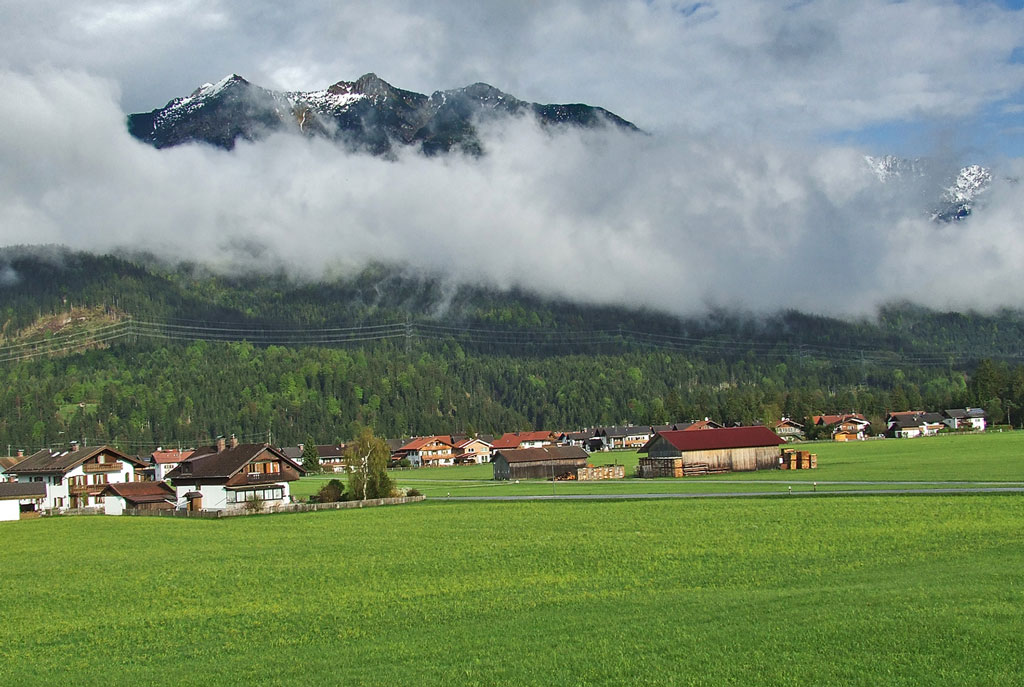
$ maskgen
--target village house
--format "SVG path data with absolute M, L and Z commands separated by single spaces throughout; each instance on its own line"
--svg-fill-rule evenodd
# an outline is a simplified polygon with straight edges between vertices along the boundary
M 596 434 L 602 439 L 602 450 L 631 449 L 640 449 L 651 439 L 652 432 L 650 427 L 625 426 L 613 426 L 598 429 Z
M 454 464 L 460 464 L 483 463 L 490 462 L 493 448 L 491 444 L 478 438 L 467 437 L 454 442 L 453 450 L 454 452 Z
M 600 450 L 603 444 L 603 440 L 598 434 L 598 430 L 592 428 L 579 431 L 571 432 L 563 432 L 558 435 L 557 444 L 565 446 L 575 446 L 583 448 L 587 451 L 591 452 Z
M 916 411 L 900 411 L 887 414 L 887 435 L 894 438 L 914 438 L 922 436 L 933 436 L 946 427 L 941 414 L 932 412 Z
M 29 518 L 38 516 L 46 497 L 46 485 L 41 482 L 0 482 L 0 521 L 10 521 Z
M 159 448 L 151 454 L 150 461 L 152 468 L 152 479 L 155 481 L 163 481 L 168 473 L 184 460 L 191 456 L 193 452 L 191 449 L 187 450 L 175 449 L 166 449 Z
M 266 506 L 282 505 L 291 502 L 289 483 L 298 479 L 305 472 L 301 465 L 286 456 L 281 451 L 266 444 L 238 444 L 233 436 L 229 445 L 220 437 L 216 445 L 197 449 L 193 455 L 168 474 L 175 487 L 177 508 L 186 507 L 190 510 L 219 510 L 243 508 L 250 501 L 260 501 Z
M 137 471 L 146 467 L 146 463 L 108 446 L 90 447 L 79 447 L 75 446 L 65 450 L 44 449 L 29 456 L 12 467 L 9 472 L 21 483 L 36 482 L 45 485 L 46 495 L 41 505 L 43 509 L 59 509 L 94 507 L 103 505 L 102 491 L 108 483 L 138 481 Z
M 127 509 L 142 511 L 161 510 L 174 510 L 176 502 L 176 494 L 174 489 L 164 481 L 140 481 L 108 484 L 100 494 L 104 500 L 104 514 L 109 515 L 121 515 Z
M 803 425 L 794 421 L 789 418 L 784 417 L 775 424 L 773 430 L 778 436 L 788 441 L 795 441 L 804 439 L 804 430 Z
M 391 455 L 394 460 L 408 459 L 414 467 L 434 467 L 454 464 L 455 453 L 449 437 L 436 436 L 417 437 L 409 441 Z
M 552 479 L 572 475 L 574 479 L 577 471 L 587 467 L 588 453 L 580 447 L 568 446 L 548 446 L 544 447 L 519 449 L 502 449 L 495 451 L 492 460 L 493 480 L 509 480 L 533 478 Z
M 680 431 L 658 432 L 639 453 L 647 453 L 647 458 L 641 458 L 638 467 L 638 477 L 680 477 L 691 474 L 704 474 L 713 472 L 746 471 L 778 468 L 781 453 L 779 447 L 786 442 L 767 427 L 754 426 L 690 431 Z
M 982 408 L 969 408 L 949 409 L 944 410 L 942 414 L 944 423 L 951 429 L 957 430 L 966 429 L 974 431 L 985 431 L 987 424 L 987 416 L 985 412 Z
M 330 445 L 317 445 L 316 448 L 321 468 L 327 472 L 341 473 L 346 472 L 346 457 L 345 459 L 346 448 L 346 444 L 332 444 Z M 302 464 L 301 456 L 296 462 Z M 305 445 L 301 445 L 303 449 Z

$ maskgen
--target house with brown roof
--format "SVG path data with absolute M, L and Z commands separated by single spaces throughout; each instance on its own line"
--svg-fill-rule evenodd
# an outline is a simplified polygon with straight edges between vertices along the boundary
M 229 445 L 221 438 L 216 445 L 197 449 L 194 454 L 167 475 L 175 487 L 177 508 L 186 507 L 190 510 L 219 510 L 243 508 L 248 501 L 261 501 L 267 506 L 282 505 L 291 502 L 289 483 L 298 479 L 305 472 L 300 464 L 287 457 L 278 449 L 265 444 L 238 444 L 233 437 Z
M 9 473 L 15 476 L 19 483 L 36 482 L 44 484 L 46 488 L 46 495 L 42 505 L 42 509 L 59 509 L 91 507 L 103 505 L 102 491 L 108 483 L 137 481 L 139 477 L 136 472 L 146 467 L 146 463 L 109 446 L 81 447 L 75 445 L 67 449 L 44 449 L 27 457 L 10 469 Z
M 638 467 L 638 477 L 681 477 L 685 475 L 735 471 L 746 471 L 778 468 L 781 452 L 779 448 L 785 441 L 768 428 L 760 426 L 712 429 L 697 431 L 678 431 L 660 432 L 639 452 L 648 454 L 646 458 L 641 458 Z
M 100 494 L 104 500 L 104 512 L 108 515 L 121 515 L 127 509 L 140 510 L 173 510 L 177 501 L 175 490 L 164 481 L 141 481 L 139 482 L 113 483 L 106 486 Z
M 574 479 L 578 471 L 587 467 L 588 454 L 583 448 L 574 446 L 546 446 L 537 448 L 515 449 L 502 449 L 495 452 L 492 459 L 493 473 L 493 480 L 504 480 L 534 478 L 548 479 L 559 478 L 571 473 Z

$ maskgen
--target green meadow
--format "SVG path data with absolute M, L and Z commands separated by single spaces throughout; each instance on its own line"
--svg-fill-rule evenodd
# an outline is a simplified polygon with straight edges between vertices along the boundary
M 493 481 L 491 465 L 479 465 L 392 471 L 392 476 L 401 487 L 414 488 L 430 497 L 574 494 L 710 493 L 751 492 L 782 493 L 808 491 L 827 492 L 860 489 L 945 488 L 958 486 L 950 483 L 980 483 L 984 486 L 1024 485 L 1024 431 L 962 435 L 949 435 L 912 439 L 887 439 L 845 443 L 821 442 L 793 445 L 818 455 L 818 469 L 750 472 L 675 479 L 633 479 L 639 455 L 631 451 L 592 454 L 591 462 L 596 465 L 615 463 L 624 465 L 628 479 L 602 482 L 558 482 L 553 485 L 549 480 L 523 480 L 518 483 Z M 293 486 L 293 494 L 304 498 L 319 489 L 325 481 L 339 475 L 319 475 L 306 478 Z
M 989 685 L 1020 684 L 1024 669 L 1024 496 L 963 494 L 834 498 L 480 503 L 430 501 L 393 507 L 211 520 L 85 516 L 2 523 L 0 684 L 6 685 L 294 685 Z

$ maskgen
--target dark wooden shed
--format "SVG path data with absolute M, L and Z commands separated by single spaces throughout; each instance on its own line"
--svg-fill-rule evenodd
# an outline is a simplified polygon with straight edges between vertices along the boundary
M 495 480 L 561 477 L 570 472 L 574 477 L 579 469 L 586 467 L 589 456 L 585 450 L 576 446 L 548 446 L 550 447 L 519 449 L 505 449 L 497 451 L 492 459 L 493 474 Z

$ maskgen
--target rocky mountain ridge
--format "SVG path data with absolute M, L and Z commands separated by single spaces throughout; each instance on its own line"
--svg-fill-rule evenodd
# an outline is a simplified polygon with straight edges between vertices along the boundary
M 484 83 L 427 95 L 399 89 L 370 72 L 355 81 L 340 81 L 325 89 L 306 92 L 278 92 L 258 86 L 233 73 L 215 84 L 204 84 L 190 95 L 172 100 L 162 108 L 127 116 L 130 134 L 160 149 L 196 141 L 231 150 L 239 140 L 255 141 L 280 131 L 334 140 L 354 149 L 381 155 L 393 154 L 397 146 L 416 146 L 427 155 L 459 151 L 476 155 L 483 153 L 477 125 L 495 117 L 533 115 L 543 126 L 617 127 L 630 131 L 639 131 L 635 125 L 602 108 L 583 104 L 542 104 L 525 102 Z

